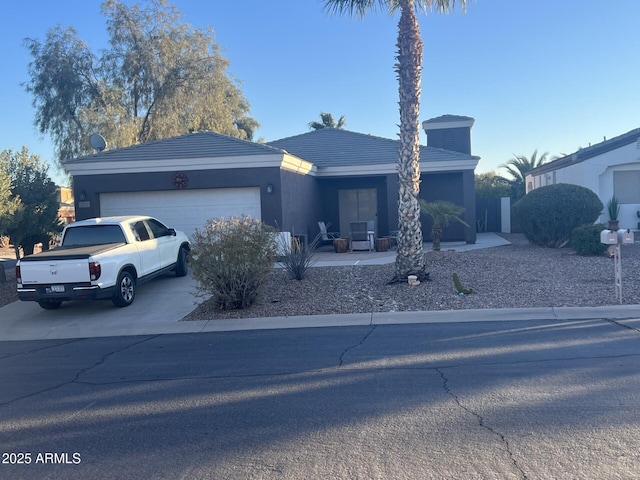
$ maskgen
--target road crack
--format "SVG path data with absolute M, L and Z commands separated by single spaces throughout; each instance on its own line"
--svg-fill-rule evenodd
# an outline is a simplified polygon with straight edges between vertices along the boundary
M 512 463 L 524 480 L 528 479 L 527 475 L 517 462 L 510 447 L 509 443 L 505 435 L 497 431 L 490 426 L 486 424 L 484 419 L 481 415 L 462 404 L 458 396 L 453 392 L 449 386 L 449 380 L 446 376 L 441 368 L 435 368 L 443 380 L 443 387 L 445 391 L 455 402 L 461 409 L 475 417 L 478 421 L 479 426 L 485 429 L 495 436 L 499 438 L 501 442 L 504 446 L 509 457 Z
M 59 388 L 75 383 L 87 383 L 85 382 L 80 382 L 79 378 L 87 372 L 101 365 L 110 357 L 118 353 L 120 353 L 128 349 L 159 337 L 161 335 L 154 335 L 122 347 L 105 354 L 92 365 L 80 370 L 71 380 L 60 383 L 47 388 L 43 389 L 0 403 L 0 407 L 11 405 L 12 403 L 53 391 Z
M 627 325 L 622 323 L 618 320 L 607 318 L 603 319 L 612 324 L 635 332 L 640 333 L 640 329 Z
M 376 330 L 377 326 L 378 325 L 373 325 L 372 327 L 365 336 L 361 339 L 359 343 L 350 346 L 345 349 L 340 356 L 339 360 L 339 364 L 338 367 L 342 367 L 344 363 L 344 358 L 347 353 L 353 349 L 358 347 L 364 344 L 364 343 L 372 333 Z

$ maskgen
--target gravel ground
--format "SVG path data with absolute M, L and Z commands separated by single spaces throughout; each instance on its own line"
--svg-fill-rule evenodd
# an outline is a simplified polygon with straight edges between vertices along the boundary
M 403 284 L 386 285 L 393 275 L 394 265 L 333 267 L 313 267 L 303 281 L 290 280 L 283 270 L 273 270 L 257 303 L 244 310 L 220 311 L 210 302 L 205 301 L 184 320 L 199 320 L 252 317 L 432 310 L 567 306 L 599 306 L 616 304 L 613 260 L 606 257 L 580 257 L 569 248 L 559 249 L 548 249 L 530 245 L 520 234 L 505 235 L 512 245 L 460 253 L 448 251 L 426 253 L 426 259 L 431 280 L 414 287 Z M 640 244 L 622 246 L 623 304 L 640 304 Z M 16 300 L 14 271 L 10 269 L 6 272 L 8 281 L 0 286 L 0 307 Z M 472 294 L 461 297 L 455 291 L 452 279 L 453 272 L 458 272 L 463 285 L 474 289 Z
M 283 270 L 273 270 L 259 301 L 247 309 L 232 311 L 218 311 L 211 302 L 204 302 L 184 320 L 196 320 L 253 317 L 434 310 L 568 306 L 596 306 L 617 304 L 615 293 L 613 260 L 605 256 L 593 257 L 578 256 L 570 248 L 548 249 L 531 245 L 519 234 L 505 235 L 512 245 L 465 252 L 444 251 L 426 253 L 426 260 L 431 280 L 414 287 L 404 284 L 386 285 L 393 275 L 394 265 L 333 267 L 313 267 L 303 281 L 290 280 Z M 640 304 L 640 244 L 622 246 L 623 304 Z M 455 291 L 452 278 L 453 272 L 457 272 L 464 286 L 474 289 L 472 294 L 460 296 Z

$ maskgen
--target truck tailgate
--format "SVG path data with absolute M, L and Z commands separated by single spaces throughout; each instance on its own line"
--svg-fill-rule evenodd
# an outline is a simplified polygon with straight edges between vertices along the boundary
M 43 260 L 26 262 L 22 263 L 20 268 L 23 285 L 77 283 L 90 281 L 89 274 L 88 259 L 53 260 L 47 261 Z

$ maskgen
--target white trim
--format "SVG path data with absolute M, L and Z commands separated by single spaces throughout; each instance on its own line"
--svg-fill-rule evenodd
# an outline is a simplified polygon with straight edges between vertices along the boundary
M 468 170 L 475 170 L 478 164 L 480 159 L 476 157 L 476 159 L 446 161 L 421 162 L 420 166 L 422 173 L 443 173 L 451 171 Z
M 397 173 L 397 163 L 391 164 L 367 165 L 340 166 L 332 167 L 322 167 L 318 168 L 317 177 L 359 176 L 393 174 Z
M 359 176 L 397 174 L 397 163 L 389 163 L 391 164 L 362 165 L 331 167 L 324 167 L 318 168 L 317 176 L 320 177 Z M 477 166 L 479 159 L 468 159 L 470 160 L 436 161 L 421 162 L 420 167 L 421 173 L 443 173 L 451 171 L 468 170 L 474 170 Z
M 315 174 L 315 166 L 311 163 L 288 154 L 278 153 L 274 154 L 216 157 L 188 158 L 176 159 L 148 160 L 116 161 L 111 162 L 95 160 L 69 163 L 64 166 L 66 170 L 71 176 L 132 173 L 170 172 L 178 170 L 182 171 L 205 170 L 236 169 L 268 167 L 276 167 L 302 174 Z
M 279 154 L 218 157 L 189 158 L 177 159 L 148 160 L 116 161 L 112 162 L 92 160 L 71 163 L 64 165 L 67 171 L 71 176 L 114 174 L 163 172 L 206 170 L 235 169 L 269 167 L 276 167 L 299 174 L 323 177 L 397 174 L 397 163 L 327 167 L 317 167 L 312 163 L 290 154 Z M 466 160 L 448 160 L 420 162 L 421 172 L 440 172 L 475 169 L 480 159 L 468 159 Z
M 422 126 L 425 131 L 456 128 L 464 128 L 468 127 L 470 128 L 474 125 L 475 119 L 469 119 L 471 120 L 441 121 L 436 121 L 432 122 L 428 120 L 422 122 Z

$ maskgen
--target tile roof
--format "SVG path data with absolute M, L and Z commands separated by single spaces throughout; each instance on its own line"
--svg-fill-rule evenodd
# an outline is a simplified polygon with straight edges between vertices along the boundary
M 329 128 L 324 128 L 319 130 L 268 142 L 267 145 L 285 150 L 289 153 L 311 162 L 319 167 L 326 167 L 396 163 L 398 156 L 398 141 L 341 129 Z M 421 146 L 420 151 L 421 161 L 426 162 L 479 159 L 478 157 L 433 147 Z
M 266 145 L 212 132 L 207 131 L 193 133 L 149 142 L 128 147 L 105 151 L 97 154 L 65 160 L 64 164 L 82 163 L 88 161 L 103 161 L 160 160 L 212 157 L 245 156 L 271 154 L 283 154 L 282 150 Z
M 529 174 L 534 175 L 538 175 L 570 166 L 614 150 L 632 143 L 640 142 L 640 127 L 621 135 L 604 141 L 592 146 L 580 149 L 573 153 L 550 162 L 546 163 L 541 166 L 531 170 Z

